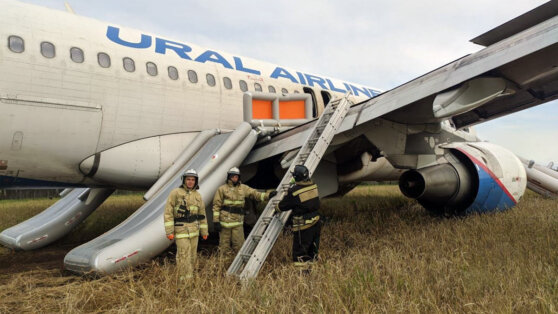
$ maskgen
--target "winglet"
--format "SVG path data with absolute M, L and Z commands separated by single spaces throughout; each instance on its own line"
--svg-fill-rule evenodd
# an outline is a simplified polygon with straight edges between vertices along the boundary
M 528 12 L 505 23 L 483 34 L 478 36 L 470 41 L 476 44 L 481 45 L 486 47 L 516 34 L 551 18 L 558 15 L 558 1 L 550 1 Z

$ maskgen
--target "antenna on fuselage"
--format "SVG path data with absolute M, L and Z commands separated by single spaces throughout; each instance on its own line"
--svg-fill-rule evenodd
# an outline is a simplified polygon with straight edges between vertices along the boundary
M 64 4 L 66 8 L 66 9 L 69 13 L 76 14 L 75 12 L 67 1 L 66 0 Z

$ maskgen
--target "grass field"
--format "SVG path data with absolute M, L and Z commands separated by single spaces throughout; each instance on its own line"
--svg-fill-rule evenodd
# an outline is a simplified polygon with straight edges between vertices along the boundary
M 0 247 L 0 312 L 165 312 L 428 312 L 535 312 L 552 313 L 558 311 L 558 204 L 556 200 L 544 199 L 533 193 L 528 193 L 516 208 L 502 213 L 451 219 L 431 217 L 415 202 L 405 199 L 394 186 L 361 186 L 342 198 L 323 200 L 322 211 L 329 219 L 322 230 L 321 260 L 309 275 L 296 273 L 290 263 L 290 247 L 291 235 L 285 234 L 280 237 L 257 280 L 243 286 L 224 275 L 229 261 L 220 260 L 213 250 L 205 248 L 199 253 L 199 265 L 196 277 L 185 285 L 177 285 L 172 256 L 161 257 L 144 266 L 115 275 L 94 279 L 68 275 L 61 271 L 64 254 L 72 248 L 102 233 L 117 224 L 142 204 L 141 196 L 114 196 L 68 236 L 47 248 L 31 252 L 14 252 Z M 55 200 L 0 201 L 0 231 L 35 214 Z

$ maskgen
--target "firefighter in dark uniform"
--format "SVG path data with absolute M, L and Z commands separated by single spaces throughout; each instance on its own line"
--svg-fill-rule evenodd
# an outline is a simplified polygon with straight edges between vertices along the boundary
M 302 270 L 308 270 L 311 263 L 317 259 L 318 252 L 319 248 L 321 225 L 320 217 L 318 212 L 320 204 L 318 193 L 317 185 L 310 180 L 308 169 L 302 165 L 296 165 L 292 174 L 295 182 L 289 189 L 283 199 L 279 203 L 277 208 L 281 211 L 285 211 L 292 210 L 291 216 L 292 222 L 292 229 L 294 233 L 293 242 L 293 259 L 294 265 Z

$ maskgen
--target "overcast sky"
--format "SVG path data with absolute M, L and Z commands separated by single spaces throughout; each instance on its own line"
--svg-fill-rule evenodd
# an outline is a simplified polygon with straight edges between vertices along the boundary
M 356 1 L 304 0 L 273 1 L 223 0 L 209 1 L 167 0 L 163 1 L 67 0 L 77 14 L 142 30 L 185 42 L 274 63 L 308 72 L 337 78 L 385 90 L 390 89 L 445 64 L 482 48 L 469 42 L 473 38 L 545 2 L 540 0 L 479 0 L 457 1 L 426 0 L 384 1 Z M 550 161 L 558 161 L 558 102 L 552 102 L 476 126 L 480 137 L 503 146 L 520 155 L 545 165 Z M 63 0 L 24 0 L 28 2 L 65 11 Z

